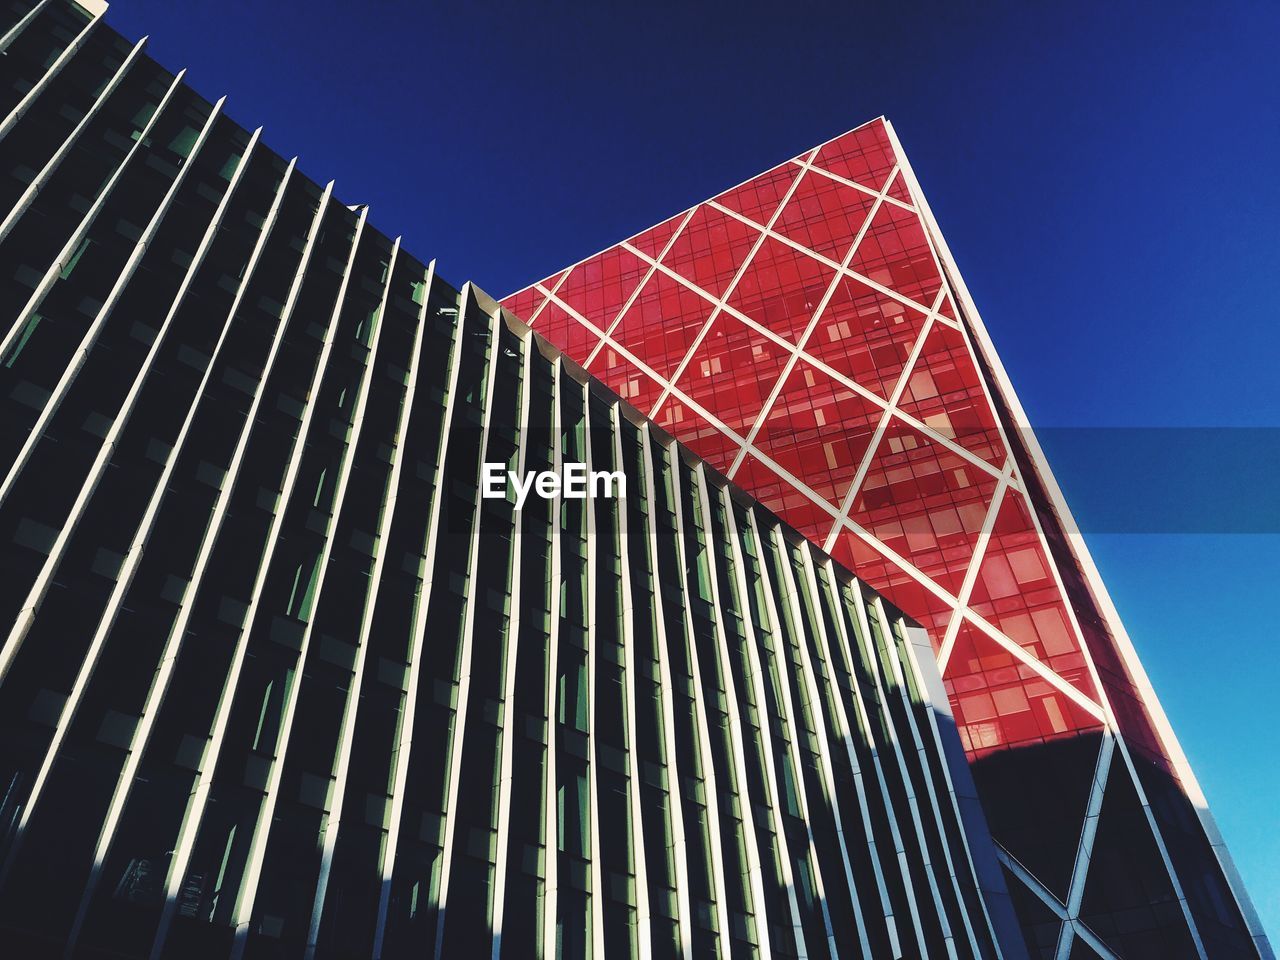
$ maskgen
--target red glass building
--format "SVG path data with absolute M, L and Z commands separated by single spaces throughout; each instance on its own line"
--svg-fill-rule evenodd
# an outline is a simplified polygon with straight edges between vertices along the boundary
M 1194 779 L 1091 559 L 891 126 L 883 117 L 831 140 L 505 299 L 504 306 L 928 628 L 1033 955 L 1047 957 L 1272 957 L 1272 953 Z

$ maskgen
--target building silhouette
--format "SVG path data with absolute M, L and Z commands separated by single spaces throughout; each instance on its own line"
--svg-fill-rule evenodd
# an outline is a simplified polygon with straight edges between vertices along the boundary
M 0 429 L 0 928 L 8 957 L 380 957 L 1025 956 L 1011 903 L 924 631 L 470 284 L 456 290 L 369 222 L 369 210 L 319 185 L 103 23 L 98 9 L 50 2 L 6 6 L 3 47 Z M 483 464 L 558 475 L 569 463 L 620 476 L 624 485 L 588 498 L 481 496 Z
M 1183 757 L 1108 601 L 887 121 L 870 123 L 498 304 L 471 283 L 457 289 L 373 225 L 371 210 L 316 182 L 107 25 L 98 0 L 5 0 L 0 30 L 0 943 L 20 957 L 1005 957 L 1271 957 Z M 481 495 L 486 462 L 526 476 L 576 465 L 621 476 L 625 488 L 589 497 Z

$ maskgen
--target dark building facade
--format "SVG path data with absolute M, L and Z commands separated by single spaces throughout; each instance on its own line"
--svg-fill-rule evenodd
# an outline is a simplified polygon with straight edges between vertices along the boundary
M 925 632 L 470 284 L 458 291 L 369 223 L 367 207 L 345 205 L 278 155 L 101 22 L 101 9 L 51 1 L 5 4 L 0 43 L 0 577 L 0 938 L 9 957 L 941 957 L 1018 959 L 1027 956 Z M 621 477 L 626 487 L 584 498 L 481 496 L 484 464 L 559 475 L 569 463 Z

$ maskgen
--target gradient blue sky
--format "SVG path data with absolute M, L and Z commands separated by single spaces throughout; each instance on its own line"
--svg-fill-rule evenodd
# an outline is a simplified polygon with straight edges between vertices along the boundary
M 1280 672 L 1275 607 L 1280 594 L 1280 363 L 1280 242 L 1280 4 L 982 4 L 962 13 L 941 2 L 867 4 L 479 3 L 438 10 L 428 3 L 216 0 L 116 0 L 107 20 L 128 36 L 152 35 L 150 52 L 211 98 L 228 93 L 228 111 L 321 181 L 334 177 L 344 202 L 371 202 L 373 220 L 456 282 L 471 279 L 496 296 L 504 295 L 882 112 L 892 119 L 1034 425 L 1052 428 L 1041 439 L 1272 936 L 1280 936 Z M 1126 428 L 1253 427 L 1252 431 L 1121 431 Z

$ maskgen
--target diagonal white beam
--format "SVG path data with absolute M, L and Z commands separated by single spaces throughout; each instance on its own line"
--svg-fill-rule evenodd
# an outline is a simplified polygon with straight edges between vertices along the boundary
M 724 608 L 721 596 L 718 562 L 724 563 L 724 554 L 710 545 L 712 527 L 711 496 L 704 463 L 698 462 L 694 474 L 700 503 L 703 529 L 708 540 L 707 554 L 716 643 L 717 673 L 724 679 L 728 731 L 732 756 L 731 770 L 737 779 L 736 790 L 742 817 L 743 843 L 752 913 L 756 925 L 758 945 L 762 960 L 772 960 L 772 947 L 768 935 L 768 903 L 765 892 L 754 806 L 750 799 L 744 734 L 740 705 L 744 700 L 730 662 L 731 655 L 724 625 Z M 726 517 L 726 535 L 732 537 L 731 517 Z
M 679 585 L 682 597 L 685 656 L 692 678 L 692 698 L 694 702 L 696 734 L 695 747 L 704 780 L 706 823 L 710 849 L 712 874 L 711 881 L 716 899 L 716 922 L 714 934 L 717 951 L 725 951 L 731 935 L 727 915 L 729 907 L 723 853 L 725 839 L 720 819 L 720 793 L 712 749 L 706 702 L 708 694 L 704 681 L 695 637 L 689 599 L 693 589 L 688 578 L 696 576 L 696 559 L 690 558 L 686 543 L 688 534 L 684 520 L 682 484 L 679 474 L 681 460 L 678 446 L 673 440 L 667 447 L 672 470 L 671 487 L 675 519 L 675 540 L 677 564 L 684 573 Z
M 18 312 L 13 324 L 0 342 L 0 356 L 6 355 L 23 328 L 72 260 L 75 252 L 91 228 L 134 160 L 145 150 L 144 146 L 155 126 L 182 85 L 185 70 L 178 72 L 128 152 L 100 190 L 96 198 L 50 265 L 23 307 Z
M 198 589 L 226 514 L 268 378 L 279 354 L 285 326 L 283 319 L 276 328 L 258 384 L 229 463 L 225 479 L 211 513 L 211 521 L 200 541 L 191 579 L 185 589 L 175 624 L 169 633 L 121 773 L 118 778 L 96 845 L 93 865 L 68 936 L 66 953 L 72 954 L 111 849 L 145 751 L 167 693 L 183 642 L 192 608 L 194 589 Z M 192 405 L 169 457 L 126 561 L 129 577 L 121 576 L 98 628 L 105 634 L 113 626 L 145 546 L 151 536 L 171 478 L 184 448 L 213 372 L 213 361 L 225 344 L 244 297 L 274 229 L 296 166 L 296 157 L 290 161 L 280 181 L 233 300 L 218 345 L 197 391 L 197 401 Z
M 422 666 L 425 650 L 426 605 L 429 599 L 437 559 L 440 521 L 444 496 L 443 479 L 451 446 L 449 439 L 455 411 L 466 314 L 471 288 L 469 284 L 461 291 L 451 343 L 451 359 L 444 395 L 442 426 L 437 442 L 433 489 L 422 550 L 423 558 L 419 586 L 415 593 L 412 620 L 412 635 L 409 643 L 407 693 L 400 716 L 393 753 L 395 760 L 388 792 L 391 799 L 387 838 L 379 856 L 380 887 L 371 960 L 380 960 L 385 942 L 395 865 L 401 835 L 404 829 L 404 812 L 406 804 L 406 782 L 415 739 L 414 732 L 422 683 Z
M 0 53 L 4 52 L 12 43 L 40 14 L 53 0 L 40 0 L 2 36 L 0 36 Z
M 457 701 L 445 752 L 444 800 L 445 804 L 443 851 L 436 916 L 435 960 L 441 960 L 452 874 L 458 817 L 457 809 L 463 756 L 463 738 L 469 715 L 471 676 L 476 667 L 474 660 L 474 629 L 478 592 L 476 588 L 480 546 L 485 540 L 483 526 L 484 516 L 480 484 L 477 482 L 472 507 L 472 525 L 465 567 L 469 583 L 473 586 L 466 597 L 458 652 Z M 489 441 L 498 368 L 500 310 L 489 316 L 490 343 L 485 388 L 475 466 L 477 477 L 481 475 Z
M 367 206 L 361 212 L 344 274 L 309 388 L 302 421 L 290 447 L 277 511 L 273 516 L 231 662 L 213 719 L 210 738 L 175 844 L 165 883 L 165 899 L 151 949 L 151 960 L 161 959 L 205 811 L 210 801 L 214 775 L 226 739 L 239 682 L 248 654 L 248 642 L 261 605 L 262 595 L 301 466 L 303 445 L 318 405 L 316 401 L 328 361 L 367 214 Z M 329 182 L 317 207 L 299 264 L 283 310 L 277 335 L 290 325 L 321 231 L 321 227 L 332 196 L 333 182 Z M 184 596 L 178 634 L 184 633 L 201 582 L 194 577 Z M 245 427 L 251 429 L 258 410 L 253 409 Z M 226 483 L 223 491 L 229 493 L 234 484 Z
M 0 243 L 4 240 L 44 187 L 79 140 L 81 136 L 141 56 L 148 39 L 144 36 L 136 44 L 95 99 L 93 103 L 71 132 L 41 169 L 0 223 Z
M 325 533 L 314 590 L 315 598 L 295 661 L 303 672 L 309 667 L 317 614 L 328 584 L 335 539 L 346 505 L 346 495 L 363 430 L 371 385 L 377 364 L 388 301 L 402 241 L 397 237 L 393 244 L 376 321 L 360 379 L 350 421 L 349 436 L 340 454 L 339 473 L 333 496 L 332 516 Z M 256 822 L 252 825 L 245 875 L 239 887 L 231 921 L 235 929 L 231 958 L 238 960 L 244 955 L 276 809 L 279 801 L 285 766 L 304 681 L 290 684 L 276 741 L 271 750 L 262 751 L 273 755 L 265 791 Z M 251 619 L 243 634 L 247 637 L 254 625 Z M 282 505 L 279 516 L 286 512 Z
M 341 738 L 334 766 L 334 794 L 331 810 L 321 829 L 319 843 L 321 860 L 313 900 L 304 959 L 314 960 L 339 833 L 346 821 L 350 769 L 354 751 L 355 731 L 361 704 L 369 701 L 363 696 L 372 627 L 387 557 L 387 546 L 397 512 L 405 452 L 413 423 L 412 416 L 425 342 L 425 319 L 435 278 L 435 261 L 426 270 L 422 300 L 417 317 L 405 391 L 402 401 L 395 435 L 399 441 L 392 444 L 390 473 L 386 486 L 386 500 L 379 519 L 376 550 L 356 645 L 357 653 L 340 723 Z
M 35 102 L 52 81 L 60 74 L 67 64 L 81 48 L 101 21 L 105 7 L 95 14 L 47 69 L 40 79 L 24 96 L 0 124 L 0 142 L 4 139 Z
M 806 161 L 800 158 L 795 158 L 790 162 L 814 173 L 853 189 L 873 198 L 880 195 L 880 191 L 875 188 L 863 185 L 823 167 L 815 165 L 812 161 Z M 884 202 L 905 210 L 915 212 L 915 208 L 911 204 L 904 202 L 897 198 L 885 195 Z
M 779 682 L 781 721 L 788 738 L 782 747 L 792 771 L 799 815 L 805 826 L 807 854 L 829 953 L 833 958 L 839 956 L 819 855 L 813 829 L 812 807 L 805 784 L 805 768 L 799 742 L 803 735 L 803 726 L 791 692 L 794 664 L 789 650 L 791 642 L 777 600 L 782 598 L 783 584 L 775 584 L 764 553 L 773 550 L 780 567 L 785 568 L 788 558 L 778 553 L 779 530 L 775 525 L 768 539 L 761 536 L 754 509 L 746 513 L 748 524 L 759 553 L 759 576 L 774 642 L 772 651 L 766 643 L 763 648 L 762 662 L 772 661 Z
M 1067 918 L 1074 920 L 1079 919 L 1091 858 L 1115 744 L 1115 738 L 1109 733 L 1104 733 L 1097 758 L 1076 855 L 1069 884 L 1066 908 Z M 1072 937 L 1069 933 L 1070 927 L 1064 925 L 1056 951 L 1056 960 L 1069 960 Z
M 871 465 L 874 461 L 902 395 L 907 387 L 935 319 L 931 316 L 926 320 L 901 372 L 879 422 L 840 506 L 836 521 L 823 546 L 825 552 L 829 552 L 834 545 L 843 523 L 848 520 Z M 935 312 L 941 299 L 941 294 L 933 307 Z
M 0 486 L 0 504 L 5 502 L 36 447 L 81 372 L 102 331 L 143 259 L 173 201 L 220 115 L 224 100 L 219 100 L 212 109 L 193 147 L 192 154 L 170 185 L 137 242 L 97 314 L 86 332 Z M 130 414 L 173 319 L 173 309 L 168 314 L 121 409 L 118 413 L 81 488 L 70 514 L 29 592 L 0 654 L 0 683 L 5 678 L 53 581 L 54 576 L 91 496 L 106 469 L 110 455 Z M 212 225 L 204 234 L 202 244 L 206 249 L 216 227 Z M 183 295 L 193 274 L 189 269 L 184 277 Z
M 496 861 L 492 895 L 492 921 L 491 960 L 500 960 L 503 947 L 503 924 L 505 915 L 507 878 L 511 869 L 511 810 L 513 803 L 516 724 L 516 672 L 522 617 L 521 612 L 523 585 L 523 517 L 518 513 L 513 513 L 510 614 L 506 628 L 506 640 L 503 656 L 502 722 L 499 737 L 499 752 L 496 789 L 497 801 Z M 530 332 L 521 337 L 521 382 L 516 473 L 524 477 L 529 447 L 534 442 L 531 436 L 531 360 L 537 347 Z M 539 584 L 532 583 L 530 589 L 536 593 Z
M 1097 953 L 1101 960 L 1123 960 L 1113 952 L 1081 920 L 1069 918 L 1066 908 L 1046 887 L 1018 861 L 997 845 L 997 857 L 1015 879 L 1028 889 L 1070 929 L 1070 936 L 1078 937 Z
M 943 236 L 890 123 L 885 121 L 886 130 L 903 167 L 907 185 L 926 226 L 926 235 L 939 263 L 945 263 L 944 280 L 953 279 L 968 323 L 980 345 L 988 369 L 1025 444 L 1032 467 L 1043 483 L 1051 506 L 1061 521 L 1073 554 L 1126 667 L 1138 689 L 1158 737 L 1200 819 L 1257 949 L 1264 958 L 1274 957 L 1249 896 L 1243 888 L 1195 778 L 1099 574 L 1032 429 Z M 1199 957 L 1206 958 L 1204 945 L 1159 827 L 1139 783 L 1123 737 L 1117 742 L 1136 788 Z M 1097 670 L 1084 640 L 1071 602 L 1065 606 L 1111 724 L 1116 727 L 1104 687 L 1097 679 Z M 1031 511 L 1060 591 L 1067 597 L 1056 562 L 1046 543 L 1036 511 Z M 983 380 L 990 402 L 990 389 Z
M 13 862 L 51 770 L 81 706 L 126 593 L 132 583 L 176 463 L 230 329 L 234 313 L 229 313 L 195 394 L 188 413 L 116 577 L 114 585 L 56 725 L 54 733 L 33 784 L 0 875 L 0 884 Z M 260 127 L 252 134 L 237 168 L 186 271 L 168 311 L 133 384 L 101 446 L 100 451 L 46 564 L 49 580 L 53 577 L 75 525 L 80 521 L 113 454 L 154 365 L 155 359 L 217 234 L 231 200 L 241 182 L 260 135 Z M 29 596 L 28 606 L 33 606 L 33 618 L 39 607 Z M 36 587 L 47 577 L 42 573 Z
M 769 795 L 768 808 L 771 814 L 771 829 L 778 848 L 778 862 L 783 886 L 786 893 L 796 953 L 801 957 L 808 957 L 808 948 L 796 893 L 795 870 L 782 809 L 783 786 L 777 769 L 778 765 L 768 719 L 766 715 L 768 701 L 764 687 L 764 667 L 760 650 L 762 645 L 747 603 L 750 587 L 746 578 L 745 550 L 741 542 L 744 533 L 750 532 L 750 526 L 739 518 L 727 484 L 719 492 L 730 540 L 736 592 L 742 614 L 749 673 L 747 679 L 751 686 L 751 698 L 754 702 Z M 767 922 L 759 939 L 766 941 L 769 935 Z M 760 916 L 767 920 L 767 909 L 758 913 L 758 930 Z
M 783 351 L 796 356 L 875 406 L 891 411 L 893 415 L 974 466 L 996 479 L 1001 475 L 998 468 L 905 411 L 894 407 L 882 397 L 789 342 L 748 316 L 725 304 L 722 310 L 767 338 Z M 674 397 L 731 440 L 734 445 L 745 448 L 750 455 L 768 459 L 758 448 L 748 445 L 744 437 L 686 394 L 680 387 L 653 369 L 636 355 L 540 283 L 536 288 L 600 340 L 600 346 L 612 349 L 643 374 L 663 388 L 663 395 Z M 658 269 L 713 304 L 719 302 L 710 294 L 679 275 L 670 272 L 664 265 L 658 264 Z M 927 312 L 926 323 L 950 323 L 936 309 Z M 656 403 L 648 415 L 651 420 L 657 408 Z M 934 302 L 940 306 L 941 294 Z M 922 346 L 923 340 L 918 338 L 916 343 Z M 826 503 L 820 498 L 819 507 Z M 636 251 L 637 256 L 646 256 Z
M 674 865 L 681 956 L 692 960 L 692 927 L 693 909 L 688 864 L 691 855 L 685 827 L 675 723 L 674 690 L 669 653 L 672 643 L 661 596 L 655 593 L 652 606 L 661 700 L 663 750 L 665 765 L 665 785 L 668 795 L 672 858 Z M 656 587 L 660 573 L 657 518 L 657 478 L 659 458 L 647 420 L 641 428 L 646 502 L 651 506 L 647 512 L 646 538 L 650 576 Z

